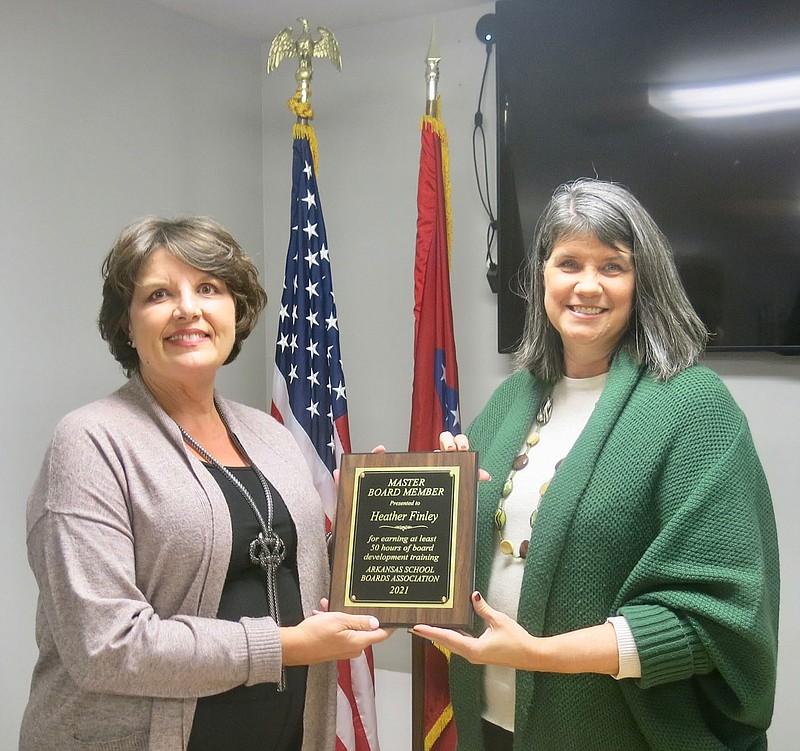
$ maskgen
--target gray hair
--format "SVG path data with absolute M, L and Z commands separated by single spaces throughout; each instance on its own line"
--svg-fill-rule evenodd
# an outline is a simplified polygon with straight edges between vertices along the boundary
M 225 283 L 235 301 L 236 333 L 233 348 L 224 365 L 232 362 L 241 350 L 242 343 L 252 331 L 267 302 L 267 295 L 259 283 L 257 269 L 230 233 L 212 219 L 199 216 L 188 216 L 171 219 L 149 216 L 135 221 L 122 231 L 102 264 L 103 297 L 98 323 L 102 338 L 107 341 L 112 354 L 129 377 L 139 369 L 138 352 L 132 347 L 128 334 L 128 316 L 137 278 L 146 261 L 155 250 L 162 248 L 186 264 L 214 275 Z
M 590 235 L 605 245 L 629 251 L 633 260 L 635 284 L 632 314 L 616 351 L 625 351 L 634 361 L 646 366 L 655 377 L 665 380 L 696 363 L 708 339 L 708 332 L 689 301 L 679 278 L 669 242 L 639 201 L 625 188 L 617 184 L 586 178 L 562 185 L 557 189 L 539 218 L 524 272 L 523 291 L 527 302 L 523 337 L 515 354 L 517 366 L 530 371 L 547 382 L 554 383 L 564 375 L 564 352 L 560 336 L 547 317 L 544 302 L 544 267 L 556 244 L 562 240 Z

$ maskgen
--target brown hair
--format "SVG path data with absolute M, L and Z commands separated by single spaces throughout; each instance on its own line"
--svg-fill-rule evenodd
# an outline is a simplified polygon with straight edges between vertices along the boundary
M 186 216 L 173 219 L 146 217 L 134 221 L 121 232 L 102 264 L 103 296 L 98 322 L 102 338 L 107 341 L 111 352 L 129 377 L 139 369 L 138 353 L 131 345 L 128 332 L 130 306 L 136 281 L 143 266 L 153 251 L 162 248 L 185 263 L 215 276 L 225 283 L 234 299 L 236 315 L 236 335 L 232 350 L 225 363 L 233 362 L 241 349 L 242 343 L 252 331 L 267 302 L 267 295 L 259 283 L 257 269 L 232 236 L 216 222 L 206 217 Z

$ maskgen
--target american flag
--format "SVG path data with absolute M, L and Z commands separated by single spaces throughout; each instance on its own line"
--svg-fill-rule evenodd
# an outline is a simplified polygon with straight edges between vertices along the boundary
M 335 513 L 336 491 L 332 473 L 342 453 L 350 451 L 346 390 L 339 341 L 339 326 L 333 288 L 329 252 L 312 154 L 315 138 L 312 126 L 297 124 L 294 128 L 291 211 L 291 227 L 276 346 L 272 404 L 272 414 L 291 431 L 305 456 L 322 501 L 329 529 Z M 372 650 L 368 649 L 357 658 L 339 662 L 336 740 L 336 751 L 379 751 L 375 705 Z

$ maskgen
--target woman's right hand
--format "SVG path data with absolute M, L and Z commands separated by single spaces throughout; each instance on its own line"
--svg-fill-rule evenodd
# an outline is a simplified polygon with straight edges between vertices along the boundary
M 336 660 L 354 658 L 367 647 L 385 640 L 393 631 L 381 628 L 378 619 L 373 616 L 347 614 L 339 612 L 316 612 L 296 626 L 290 627 L 282 627 L 280 631 L 284 666 L 309 665 Z

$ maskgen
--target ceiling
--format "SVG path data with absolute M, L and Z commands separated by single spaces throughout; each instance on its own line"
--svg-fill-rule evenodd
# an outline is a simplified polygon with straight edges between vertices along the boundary
M 478 0 L 303 0 L 302 4 L 294 0 L 149 0 L 154 3 L 177 13 L 197 19 L 248 38 L 264 41 L 271 41 L 279 31 L 288 26 L 292 26 L 300 15 L 307 18 L 312 29 L 320 25 L 328 27 L 334 32 L 348 27 L 392 21 L 423 15 L 434 16 L 438 13 L 483 4 Z

